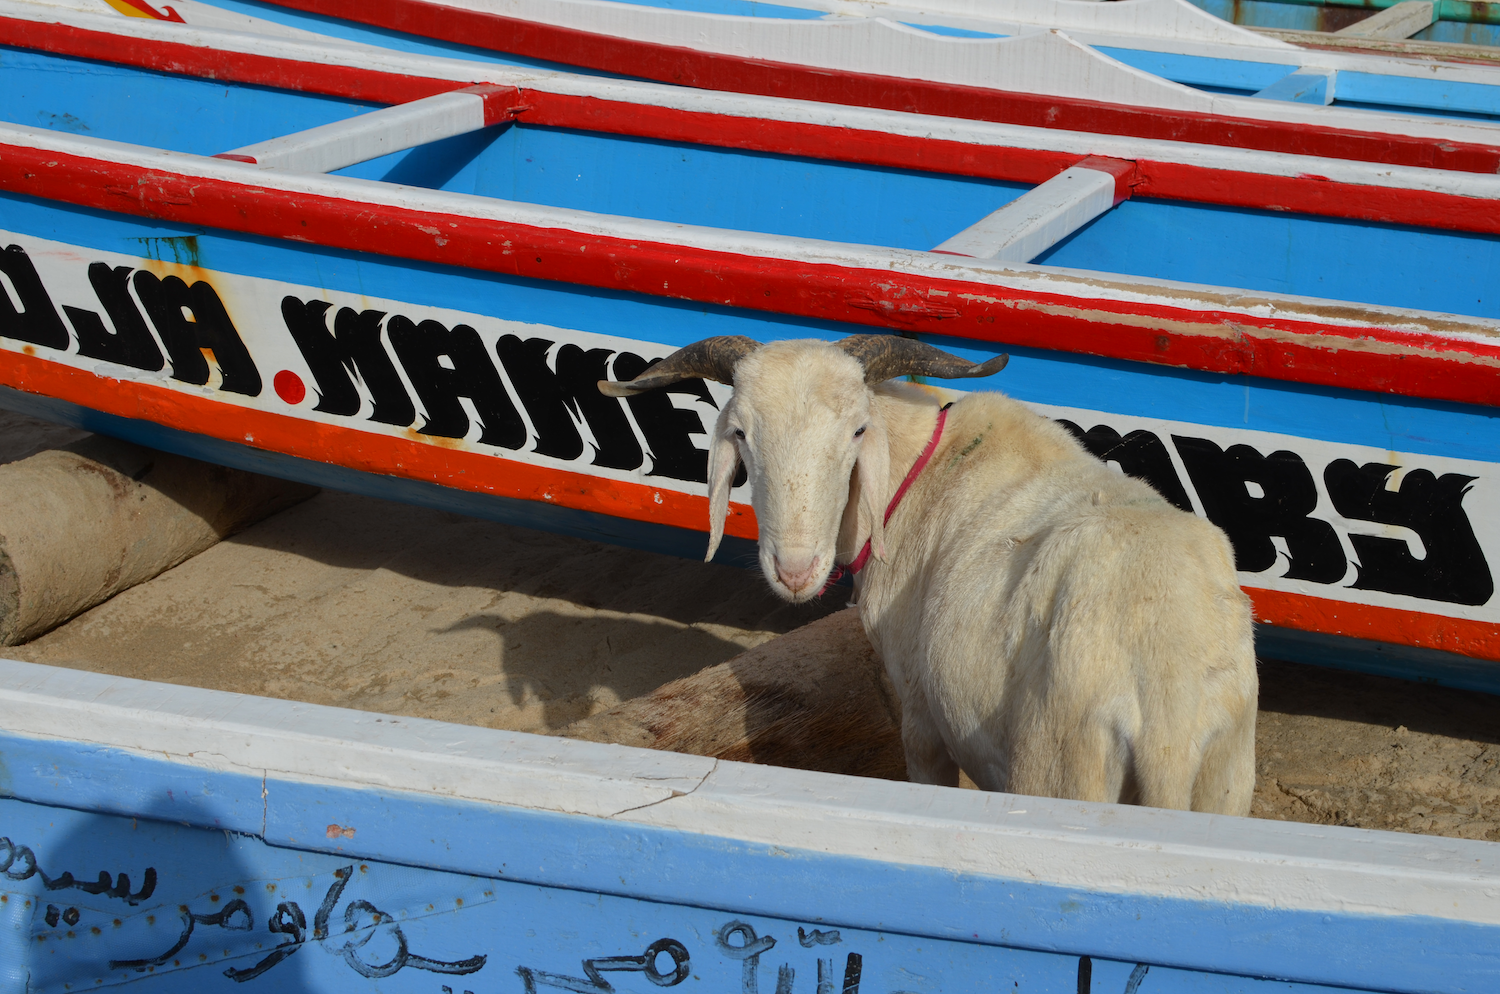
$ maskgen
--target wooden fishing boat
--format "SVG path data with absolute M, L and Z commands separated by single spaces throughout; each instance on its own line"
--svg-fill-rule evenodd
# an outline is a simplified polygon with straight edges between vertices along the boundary
M 1392 131 L 1357 111 L 1395 109 L 1460 119 L 1499 114 L 1497 64 L 1465 45 L 1444 58 L 1442 45 L 1415 43 L 1425 56 L 1420 62 L 1330 46 L 1359 41 L 1388 46 L 1415 24 L 1410 6 L 1384 13 L 1341 34 L 1287 35 L 1318 47 L 1308 48 L 1234 26 L 1183 0 L 1134 0 L 1105 4 L 1072 0 L 1007 0 L 1003 3 L 954 2 L 906 7 L 841 0 L 789 0 L 776 6 L 744 0 L 689 5 L 610 2 L 605 0 L 284 0 L 187 0 L 170 10 L 189 25 L 246 27 L 273 32 L 305 30 L 415 51 L 493 57 L 518 65 L 569 66 L 698 87 L 1080 130 L 1099 130 L 1244 146 L 1248 122 L 1300 123 L 1369 131 Z M 144 17 L 169 15 L 141 0 L 109 0 L 115 8 Z M 1429 20 L 1447 8 L 1419 0 L 1423 4 Z M 1319 105 L 1323 111 L 1288 110 L 1286 103 Z M 71 0 L 103 9 L 107 0 Z M 1329 154 L 1312 147 L 1285 150 Z
M 1198 5 L 1221 18 L 1239 25 L 1296 31 L 1329 32 L 1349 37 L 1400 38 L 1425 43 L 1491 47 L 1500 42 L 1500 14 L 1491 3 L 1476 3 L 1463 0 L 1247 0 L 1236 4 L 1227 0 L 1203 0 Z M 1383 16 L 1377 22 L 1371 11 Z
M 1008 350 L 1018 357 L 996 386 L 1077 427 L 1093 449 L 1229 531 L 1268 640 L 1305 632 L 1288 652 L 1325 654 L 1324 636 L 1365 639 L 1365 662 L 1466 686 L 1493 686 L 1500 652 L 1495 472 L 1498 333 L 1496 175 L 1369 164 L 725 95 L 201 29 L 172 48 L 130 45 L 147 35 L 74 31 L 73 42 L 115 52 L 109 65 L 18 47 L 3 63 L 11 121 L 0 132 L 5 288 L 5 404 L 241 467 L 694 555 L 705 524 L 703 435 L 725 393 L 705 384 L 621 403 L 593 390 L 596 379 L 629 377 L 673 346 L 725 331 L 769 340 L 884 328 L 982 355 Z M 755 520 L 738 490 L 728 534 L 753 541 Z
M 992 990 L 1126 994 L 1350 990 L 1459 993 L 1492 989 L 1500 972 L 1500 845 L 968 791 L 772 768 L 304 705 L 0 661 L 0 754 L 7 770 L 0 805 L 0 990 L 46 994 L 127 984 L 140 991 L 641 992 L 653 990 L 873 994 Z
M 1497 618 L 1500 308 L 1494 298 L 1500 176 L 913 115 L 496 67 L 329 42 L 55 12 L 30 22 L 7 7 L 0 133 L 0 404 L 228 465 L 692 556 L 704 549 L 704 435 L 726 390 L 700 382 L 621 403 L 598 394 L 596 379 L 629 377 L 675 346 L 715 333 L 828 338 L 886 328 L 977 358 L 1008 351 L 1013 362 L 992 384 L 1077 428 L 1093 450 L 1231 532 L 1268 646 L 1480 689 L 1496 685 Z M 145 991 L 703 991 L 921 994 L 970 989 L 1088 992 L 1356 990 L 1467 994 L 1500 980 L 1500 857 L 1494 844 L 969 792 L 768 768 L 275 701 L 0 660 L 0 990 L 53 993 L 130 983 Z M 738 490 L 728 528 L 745 549 L 756 523 Z

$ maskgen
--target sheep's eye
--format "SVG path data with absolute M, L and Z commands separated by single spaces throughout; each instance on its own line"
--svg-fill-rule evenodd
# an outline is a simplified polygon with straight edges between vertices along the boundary
M 745 439 L 745 432 L 741 429 L 735 429 L 734 433 L 735 437 L 741 440 Z
M 862 426 L 854 432 L 854 437 L 859 438 L 865 433 L 867 426 Z

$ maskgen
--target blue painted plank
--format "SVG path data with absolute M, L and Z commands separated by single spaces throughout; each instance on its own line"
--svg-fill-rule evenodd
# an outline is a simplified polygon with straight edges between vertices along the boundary
M 209 155 L 343 119 L 381 105 L 256 87 L 230 86 L 208 80 L 127 69 L 106 63 L 45 55 L 28 49 L 0 48 L 0 78 L 4 79 L 6 98 L 0 102 L 0 120 L 94 138 L 141 144 L 200 155 Z
M 29 965 L 43 975 L 90 980 L 77 967 L 157 955 L 194 923 L 183 966 L 161 962 L 147 990 L 182 990 L 180 983 L 223 984 L 223 969 L 250 969 L 294 937 L 290 907 L 275 918 L 277 902 L 297 903 L 304 940 L 324 906 L 328 937 L 261 974 L 280 990 L 296 976 L 320 989 L 357 989 L 359 968 L 400 963 L 380 990 L 436 990 L 443 973 L 401 959 L 396 927 L 411 955 L 479 969 L 448 972 L 475 990 L 525 984 L 514 971 L 528 967 L 538 989 L 559 987 L 543 974 L 583 976 L 582 959 L 639 954 L 659 938 L 679 941 L 692 964 L 684 990 L 755 990 L 734 947 L 774 933 L 750 975 L 768 988 L 782 963 L 803 978 L 785 977 L 792 991 L 813 987 L 817 958 L 854 952 L 861 958 L 863 990 L 884 992 L 1001 989 L 1037 991 L 1124 990 L 1137 962 L 1149 966 L 1139 992 L 1297 990 L 1262 977 L 1309 979 L 1374 990 L 1463 992 L 1488 989 L 1500 980 L 1500 928 L 1460 921 L 1325 913 L 1086 890 L 760 844 L 648 826 L 402 793 L 272 780 L 266 782 L 267 828 L 264 840 L 0 800 L 11 852 L 24 845 L 48 876 L 93 880 L 101 869 L 141 880 L 147 867 L 156 869 L 155 905 L 40 888 L 38 875 L 0 883 L 8 892 L 77 911 L 76 930 L 29 920 L 36 950 L 75 941 L 84 952 L 59 962 L 40 952 Z M 174 763 L 54 744 L 55 762 L 64 776 L 87 765 L 149 790 Z M 841 932 L 838 944 L 793 943 L 797 927 Z M 1205 837 L 1173 839 L 1180 844 L 1208 844 L 1215 818 L 1194 816 Z M 218 924 L 205 920 L 239 898 L 243 915 Z M 1093 957 L 1090 985 L 1078 986 L 1081 956 Z M 371 921 L 376 907 L 390 916 L 384 928 Z M 0 736 L 0 756 L 15 740 Z
M 1500 116 L 1500 87 L 1466 82 L 1430 80 L 1358 71 L 1340 70 L 1337 80 L 1337 101 L 1397 107 L 1424 108 L 1434 111 L 1493 117 Z
M 1097 45 L 1097 51 L 1132 67 L 1186 85 L 1241 92 L 1247 94 L 1263 89 L 1297 68 L 1297 64 L 1276 62 L 1269 54 L 1266 61 L 1217 58 Z
M 68 744 L 67 751 L 73 760 L 63 768 L 58 765 L 58 747 L 56 742 L 15 737 L 0 750 L 0 798 L 21 793 L 28 799 L 48 804 L 134 817 L 139 816 L 239 833 L 260 834 L 264 824 L 264 803 L 260 796 L 263 779 L 238 773 L 215 773 L 170 763 L 160 763 L 148 783 L 118 776 L 121 759 L 117 751 L 80 744 Z

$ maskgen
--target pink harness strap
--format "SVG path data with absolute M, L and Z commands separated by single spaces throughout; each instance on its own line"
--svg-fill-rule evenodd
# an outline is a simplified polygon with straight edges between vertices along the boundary
M 950 404 L 940 409 L 932 437 L 901 483 L 886 509 L 883 521 L 887 523 L 906 493 L 931 459 L 940 441 Z M 866 566 L 872 553 L 872 537 L 866 541 L 859 554 L 847 565 L 835 565 L 820 595 L 842 577 L 855 575 Z

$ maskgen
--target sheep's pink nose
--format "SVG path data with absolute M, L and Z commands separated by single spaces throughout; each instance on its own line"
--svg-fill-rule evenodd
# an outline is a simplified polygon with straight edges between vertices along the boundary
M 780 555 L 773 556 L 778 578 L 786 587 L 794 593 L 800 592 L 812 583 L 820 560 L 818 556 L 792 553 L 787 556 L 785 563 Z

